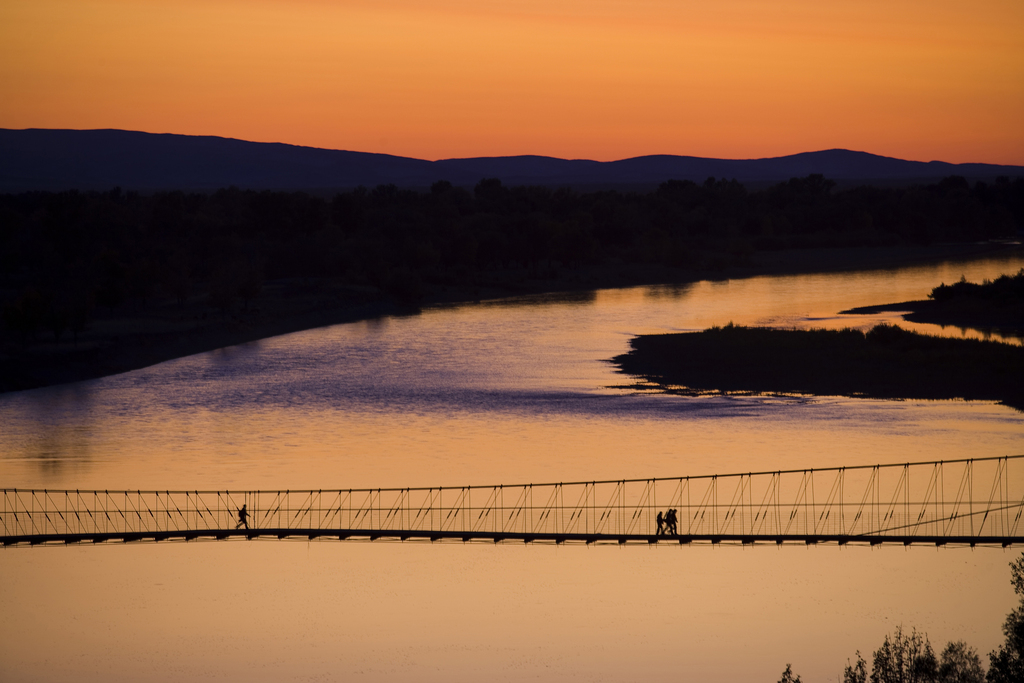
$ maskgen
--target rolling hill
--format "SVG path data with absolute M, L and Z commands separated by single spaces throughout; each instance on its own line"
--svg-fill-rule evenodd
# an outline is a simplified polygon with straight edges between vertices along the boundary
M 845 185 L 857 182 L 884 184 L 926 182 L 951 175 L 980 179 L 1003 175 L 1024 177 L 1024 166 L 911 161 L 840 149 L 802 153 L 776 158 L 735 160 L 666 155 L 645 156 L 608 162 L 562 159 L 540 156 L 488 157 L 431 161 L 381 154 L 315 148 L 276 143 L 261 143 L 211 136 L 193 136 L 113 130 L 0 129 L 0 192 L 77 189 L 101 190 L 119 186 L 125 189 L 147 191 L 167 189 L 208 190 L 234 185 L 241 188 L 324 190 L 393 183 L 401 187 L 428 187 L 437 180 L 447 180 L 457 185 L 472 186 L 482 178 L 500 178 L 505 185 L 637 186 L 655 185 L 669 179 L 702 181 L 709 176 L 731 178 L 748 183 L 771 183 L 818 172 Z

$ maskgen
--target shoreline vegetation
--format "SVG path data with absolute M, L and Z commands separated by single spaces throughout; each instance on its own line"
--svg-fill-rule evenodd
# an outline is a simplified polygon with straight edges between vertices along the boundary
M 471 191 L 440 181 L 424 193 L 388 185 L 337 193 L 332 199 L 299 192 L 246 191 L 230 188 L 210 193 L 38 192 L 0 196 L 0 393 L 118 374 L 183 356 L 327 325 L 415 313 L 422 307 L 548 293 L 591 296 L 596 289 L 772 275 L 896 267 L 1021 249 L 1015 239 L 1024 227 L 1024 178 L 971 185 L 956 176 L 925 187 L 834 189 L 834 182 L 815 174 L 752 192 L 734 180 L 670 181 L 647 193 L 503 186 L 497 179 L 484 179 Z
M 1024 555 L 1010 562 L 1011 584 L 1018 600 L 1004 621 L 1002 630 L 1006 640 L 989 653 L 987 673 L 976 649 L 963 641 L 950 641 L 937 657 L 926 634 L 913 627 L 908 635 L 899 624 L 891 635 L 885 635 L 882 645 L 872 653 L 870 665 L 857 650 L 853 661 L 848 659 L 841 678 L 842 683 L 937 683 L 1018 683 L 1024 679 Z M 801 683 L 801 677 L 794 672 L 791 664 L 787 664 L 778 683 Z
M 624 373 L 643 380 L 635 388 L 654 386 L 667 393 L 692 396 L 712 394 L 841 396 L 886 399 L 939 399 L 992 400 L 1024 412 L 1024 347 L 993 341 L 936 337 L 906 331 L 896 325 L 880 324 L 866 333 L 855 330 L 784 330 L 735 326 L 731 324 L 698 332 L 638 336 L 630 342 L 632 350 L 611 360 Z
M 969 282 L 964 278 L 951 285 L 943 284 L 933 289 L 927 300 L 859 307 L 840 312 L 842 314 L 872 314 L 889 311 L 906 312 L 902 316 L 906 321 L 974 329 L 983 332 L 996 332 L 1008 336 L 1024 337 L 1024 268 L 1014 275 L 1003 275 L 993 281 L 986 281 L 980 284 Z

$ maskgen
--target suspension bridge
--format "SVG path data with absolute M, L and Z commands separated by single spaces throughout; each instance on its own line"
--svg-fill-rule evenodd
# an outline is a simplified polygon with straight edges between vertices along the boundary
M 682 477 L 537 484 L 406 488 L 258 491 L 170 491 L 3 489 L 0 516 L 3 546 L 22 545 L 216 539 L 300 538 L 306 539 L 617 544 L 759 543 L 790 544 L 920 544 L 1006 547 L 1024 543 L 1024 454 L 991 458 Z M 659 524 L 672 510 L 675 524 Z

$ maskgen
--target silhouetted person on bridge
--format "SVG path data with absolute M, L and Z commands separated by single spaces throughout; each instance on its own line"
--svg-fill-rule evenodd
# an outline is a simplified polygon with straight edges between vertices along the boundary
M 665 519 L 662 512 L 660 511 L 656 515 L 657 528 L 656 535 L 660 536 L 665 533 Z
M 678 529 L 677 509 L 669 509 L 665 517 L 664 523 L 667 528 L 666 533 L 674 536 L 678 536 Z
M 248 518 L 248 514 L 246 504 L 242 504 L 244 505 L 238 510 L 238 522 L 236 525 L 236 529 L 242 528 L 243 524 L 246 529 L 249 529 Z

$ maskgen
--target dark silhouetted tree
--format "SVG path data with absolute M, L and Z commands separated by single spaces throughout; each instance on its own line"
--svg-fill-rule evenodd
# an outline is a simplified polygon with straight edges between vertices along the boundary
M 479 181 L 474 190 L 474 195 L 477 200 L 492 205 L 497 204 L 503 201 L 506 197 L 508 193 L 508 189 L 503 186 L 501 180 L 496 178 L 487 178 Z
M 937 661 L 926 635 L 913 630 L 909 636 L 904 634 L 901 627 L 898 627 L 892 637 L 886 636 L 882 646 L 874 652 L 872 672 L 870 678 L 871 683 L 934 683 L 937 675 Z
M 867 666 L 865 661 L 858 650 L 856 653 L 856 662 L 851 664 L 848 659 L 848 663 L 845 668 L 843 676 L 843 683 L 867 683 L 868 679 Z
M 1003 625 L 1003 630 L 1006 640 L 999 648 L 989 654 L 990 665 L 986 680 L 990 683 L 1019 683 L 1024 680 L 1024 554 L 1011 564 L 1011 581 L 1015 592 L 1021 599 L 1016 608 L 1011 611 Z
M 949 642 L 937 661 L 926 635 L 914 631 L 908 636 L 898 626 L 894 635 L 886 637 L 883 645 L 873 653 L 874 663 L 869 677 L 866 663 L 858 650 L 855 663 L 847 662 L 841 683 L 934 683 L 985 683 L 985 673 L 975 649 L 961 641 Z
M 787 663 L 786 667 L 778 683 L 801 683 L 801 676 L 793 674 L 791 664 Z
M 938 678 L 939 683 L 985 683 L 985 673 L 976 650 L 962 641 L 949 642 L 939 657 Z
M 441 180 L 434 182 L 431 186 L 431 195 L 442 195 L 452 190 L 453 186 L 451 182 L 446 180 Z

